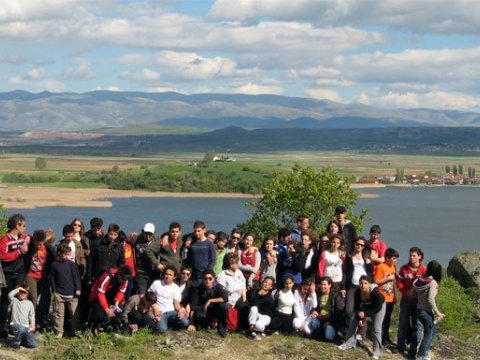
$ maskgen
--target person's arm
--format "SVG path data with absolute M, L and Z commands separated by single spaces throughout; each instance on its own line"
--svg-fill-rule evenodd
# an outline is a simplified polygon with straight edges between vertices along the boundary
M 34 304 L 30 302 L 30 306 L 28 314 L 29 324 L 29 328 L 31 332 L 35 332 L 36 330 L 35 314 L 35 310 L 33 305 Z
M 116 264 L 118 268 L 119 267 L 125 264 L 125 255 L 124 251 L 123 244 L 119 243 L 116 244 L 119 250 L 119 251 Z
M 73 276 L 73 280 L 75 291 L 75 296 L 77 296 L 77 297 L 81 295 L 81 277 L 78 268 L 75 264 L 72 265 L 75 265 L 71 267 L 72 274 Z
M 162 271 L 164 266 L 162 265 L 158 259 L 158 254 L 160 253 L 161 249 L 161 242 L 156 239 L 150 243 L 145 250 L 145 254 L 148 260 L 152 266 L 152 268 Z
M 209 249 L 209 257 L 207 269 L 213 269 L 215 265 L 216 259 L 216 255 L 215 246 L 214 244 L 210 242 Z
M 84 250 L 80 242 L 78 242 L 78 247 L 76 242 L 76 246 L 77 259 L 77 264 L 79 272 L 81 277 L 84 277 L 86 273 L 86 269 L 87 261 L 86 259 Z
M 12 302 L 17 294 L 19 293 L 21 288 L 19 287 L 17 288 L 16 288 L 9 292 L 8 297 L 10 302 Z
M 430 287 L 428 290 L 428 297 L 427 299 L 428 303 L 432 308 L 434 313 L 441 319 L 445 318 L 445 314 L 439 311 L 439 310 L 436 303 L 436 296 L 438 292 L 438 285 L 435 281 Z

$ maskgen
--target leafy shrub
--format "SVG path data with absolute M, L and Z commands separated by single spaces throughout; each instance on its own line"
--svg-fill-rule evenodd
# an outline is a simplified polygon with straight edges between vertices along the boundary
M 441 326 L 446 329 L 456 329 L 460 328 L 466 324 L 473 321 L 473 317 L 475 306 L 475 301 L 471 291 L 469 289 L 465 289 L 452 277 L 445 277 L 440 284 L 440 290 L 436 300 L 438 306 L 441 312 L 445 313 L 446 315 L 445 321 L 441 322 Z

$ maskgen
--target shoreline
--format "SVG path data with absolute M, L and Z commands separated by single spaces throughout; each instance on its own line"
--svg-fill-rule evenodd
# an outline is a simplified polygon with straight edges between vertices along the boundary
M 209 193 L 193 192 L 189 193 L 169 192 L 149 192 L 138 190 L 117 190 L 102 188 L 87 188 L 83 189 L 32 187 L 0 187 L 0 203 L 4 209 L 31 209 L 45 207 L 90 207 L 107 208 L 113 206 L 112 201 L 105 199 L 130 198 L 134 197 L 143 198 L 222 198 L 243 199 L 260 198 L 261 195 L 246 194 L 238 193 Z M 359 198 L 364 199 L 375 199 L 380 195 L 368 193 L 359 193 Z M 362 189 L 383 187 L 385 186 L 375 186 L 364 187 L 351 186 L 355 189 Z

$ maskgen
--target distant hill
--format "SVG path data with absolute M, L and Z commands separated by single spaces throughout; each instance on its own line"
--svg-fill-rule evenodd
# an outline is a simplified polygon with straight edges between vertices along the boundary
M 235 126 L 251 129 L 270 128 L 368 128 L 446 126 L 480 126 L 480 114 L 468 112 L 424 109 L 400 110 L 384 110 L 360 104 L 341 104 L 326 100 L 268 95 L 207 94 L 185 95 L 173 92 L 159 93 L 95 91 L 80 94 L 74 93 L 56 93 L 44 92 L 36 94 L 23 91 L 0 93 L 0 131 L 84 131 L 128 126 L 128 132 L 132 132 L 135 126 L 145 129 L 144 125 L 154 124 L 162 126 L 213 129 Z
M 140 135 L 124 134 L 105 134 L 98 132 L 6 132 L 0 133 L 0 147 L 3 151 L 31 153 L 106 155 L 158 154 L 164 152 L 201 152 L 214 151 L 224 153 L 262 153 L 282 151 L 353 151 L 378 153 L 464 155 L 477 156 L 480 152 L 480 127 L 396 127 L 369 129 L 362 128 L 352 129 L 310 129 L 300 128 L 262 129 L 248 130 L 234 126 L 203 133 L 179 134 L 144 134 Z

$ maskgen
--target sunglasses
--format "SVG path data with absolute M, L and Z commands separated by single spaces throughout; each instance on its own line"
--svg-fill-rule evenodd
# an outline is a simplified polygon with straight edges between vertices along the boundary
M 215 278 L 211 277 L 206 277 L 202 279 L 205 281 L 211 281 Z
M 182 272 L 182 275 L 186 276 L 190 276 L 192 274 L 188 272 Z

